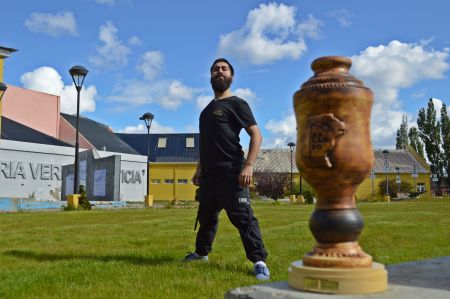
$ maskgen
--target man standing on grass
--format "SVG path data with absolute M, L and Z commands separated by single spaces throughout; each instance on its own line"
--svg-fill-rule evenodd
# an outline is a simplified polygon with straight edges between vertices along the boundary
M 230 221 L 238 230 L 248 259 L 254 263 L 254 272 L 258 280 L 266 280 L 270 278 L 269 270 L 265 262 L 267 255 L 262 239 L 257 219 L 253 216 L 253 211 L 250 205 L 249 186 L 253 173 L 253 168 L 262 140 L 262 136 L 247 102 L 237 97 L 232 95 L 230 88 L 234 74 L 233 66 L 225 59 L 221 58 L 215 61 L 211 67 L 211 83 L 215 97 L 200 114 L 200 160 L 192 180 L 195 185 L 200 186 L 199 198 L 200 202 L 198 216 L 200 226 L 196 239 L 196 251 L 185 256 L 185 261 L 192 261 L 196 260 L 207 261 L 218 226 L 218 217 L 221 210 L 224 208 Z M 249 152 L 245 160 L 239 136 L 242 127 L 250 136 Z

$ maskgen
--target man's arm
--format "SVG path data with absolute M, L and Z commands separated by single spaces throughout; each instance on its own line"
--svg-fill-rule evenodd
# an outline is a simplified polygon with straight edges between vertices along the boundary
M 250 137 L 250 141 L 248 155 L 244 166 L 239 176 L 239 181 L 240 185 L 246 187 L 250 184 L 253 174 L 253 168 L 255 164 L 256 158 L 259 152 L 262 140 L 262 136 L 260 130 L 257 125 L 253 125 L 244 129 L 247 130 L 246 131 Z

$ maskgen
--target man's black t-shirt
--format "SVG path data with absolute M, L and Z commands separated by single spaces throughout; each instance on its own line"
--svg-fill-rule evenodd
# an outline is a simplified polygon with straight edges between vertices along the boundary
M 200 160 L 202 175 L 207 176 L 214 176 L 223 175 L 240 172 L 244 162 L 244 155 L 240 141 L 239 135 L 242 128 L 246 128 L 257 124 L 247 102 L 235 96 L 230 97 L 211 101 L 200 114 Z

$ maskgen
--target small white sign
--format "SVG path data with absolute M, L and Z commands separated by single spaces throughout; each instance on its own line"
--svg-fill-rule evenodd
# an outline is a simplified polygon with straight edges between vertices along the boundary
M 106 188 L 106 169 L 99 169 L 94 171 L 94 182 L 93 195 L 96 196 L 105 196 Z
M 65 182 L 65 195 L 72 194 L 73 194 L 74 176 L 75 175 L 71 174 L 67 176 L 66 175 Z

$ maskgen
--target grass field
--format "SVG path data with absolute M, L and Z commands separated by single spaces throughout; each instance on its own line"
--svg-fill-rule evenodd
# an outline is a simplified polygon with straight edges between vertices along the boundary
M 193 230 L 196 208 L 173 208 L 169 209 L 142 209 L 96 210 L 84 212 L 44 212 L 0 214 L 0 298 L 222 298 L 226 291 L 233 288 L 257 283 L 251 273 L 252 265 L 246 258 L 237 232 L 222 212 L 219 229 L 208 264 L 180 262 L 186 253 L 194 249 L 195 234 Z M 361 246 L 379 262 L 389 264 L 450 255 L 450 199 L 429 199 L 429 200 L 382 203 L 363 203 L 358 205 L 366 225 L 360 239 Z M 265 243 L 270 255 L 268 259 L 273 281 L 287 280 L 287 269 L 292 261 L 301 259 L 302 255 L 312 248 L 314 241 L 308 229 L 308 220 L 313 207 L 287 204 L 271 205 L 264 203 L 254 203 L 254 211 L 259 220 Z

